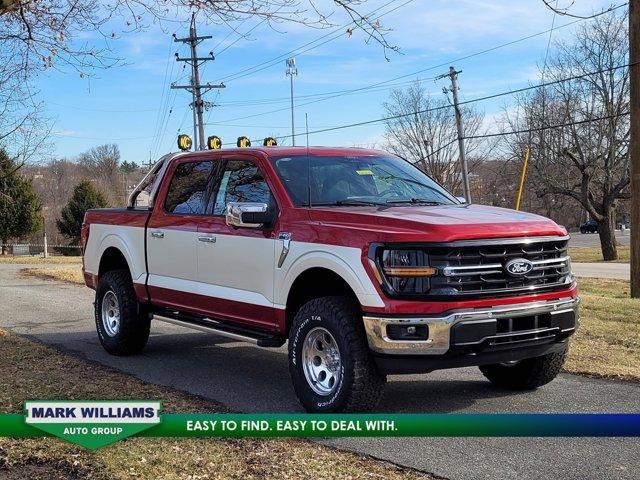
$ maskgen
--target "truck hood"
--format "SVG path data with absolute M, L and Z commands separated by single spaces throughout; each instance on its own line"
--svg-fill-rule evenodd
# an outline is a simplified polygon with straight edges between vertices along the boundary
M 492 238 L 502 238 L 526 236 L 566 236 L 566 230 L 547 218 L 534 214 L 496 207 L 477 205 L 456 205 L 428 206 L 408 205 L 385 207 L 313 207 L 310 211 L 311 220 L 329 226 L 333 225 L 342 229 L 364 230 L 377 233 L 388 241 L 426 241 L 443 242 L 467 239 Z

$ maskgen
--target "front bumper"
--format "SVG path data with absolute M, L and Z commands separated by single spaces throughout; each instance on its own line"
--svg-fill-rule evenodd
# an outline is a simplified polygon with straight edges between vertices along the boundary
M 578 323 L 578 309 L 579 299 L 570 297 L 549 301 L 522 303 L 489 308 L 454 310 L 441 316 L 393 317 L 364 315 L 363 319 L 369 346 L 375 355 L 392 355 L 407 356 L 422 355 L 427 356 L 459 353 L 464 354 L 485 352 L 508 351 L 545 344 L 561 342 L 573 333 Z M 390 338 L 388 326 L 409 327 L 426 327 L 426 338 L 419 340 L 399 340 Z

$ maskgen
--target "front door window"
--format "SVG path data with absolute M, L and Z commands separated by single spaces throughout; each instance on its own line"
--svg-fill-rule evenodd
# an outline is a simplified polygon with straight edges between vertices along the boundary
M 252 162 L 243 160 L 232 160 L 227 162 L 223 173 L 220 180 L 220 185 L 212 206 L 212 215 L 224 215 L 227 203 L 234 202 L 253 202 L 271 204 L 271 194 L 265 178 L 257 165 Z

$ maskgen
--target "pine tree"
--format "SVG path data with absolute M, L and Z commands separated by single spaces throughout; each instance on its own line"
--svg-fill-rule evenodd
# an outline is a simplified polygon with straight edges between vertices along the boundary
M 75 187 L 72 195 L 66 206 L 62 209 L 60 218 L 56 220 L 57 227 L 60 233 L 72 240 L 74 245 L 78 245 L 80 241 L 80 236 L 83 219 L 86 211 L 95 208 L 105 208 L 108 203 L 103 193 L 96 189 L 90 181 L 84 180 Z
M 4 150 L 0 149 L 0 239 L 2 243 L 2 254 L 6 253 L 5 245 L 13 238 L 21 238 L 31 235 L 39 230 L 42 225 L 42 202 L 35 192 L 31 181 L 26 179 L 19 174 L 19 167 L 14 160 L 10 158 Z

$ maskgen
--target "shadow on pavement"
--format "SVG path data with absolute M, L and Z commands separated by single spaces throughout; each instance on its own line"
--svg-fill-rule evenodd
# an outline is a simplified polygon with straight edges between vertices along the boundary
M 302 412 L 291 385 L 285 348 L 275 349 L 258 348 L 211 335 L 199 333 L 184 333 L 153 333 L 147 347 L 142 354 L 130 357 L 115 357 L 104 352 L 94 332 L 78 332 L 42 334 L 33 337 L 39 340 L 60 347 L 84 358 L 108 365 L 137 376 L 143 380 L 184 390 L 222 402 L 234 410 L 253 412 Z M 408 377 L 390 377 L 377 411 L 382 412 L 448 413 L 471 408 L 479 400 L 493 402 L 500 398 L 520 394 L 493 388 L 489 382 L 476 379 L 464 380 L 431 379 L 431 374 Z

